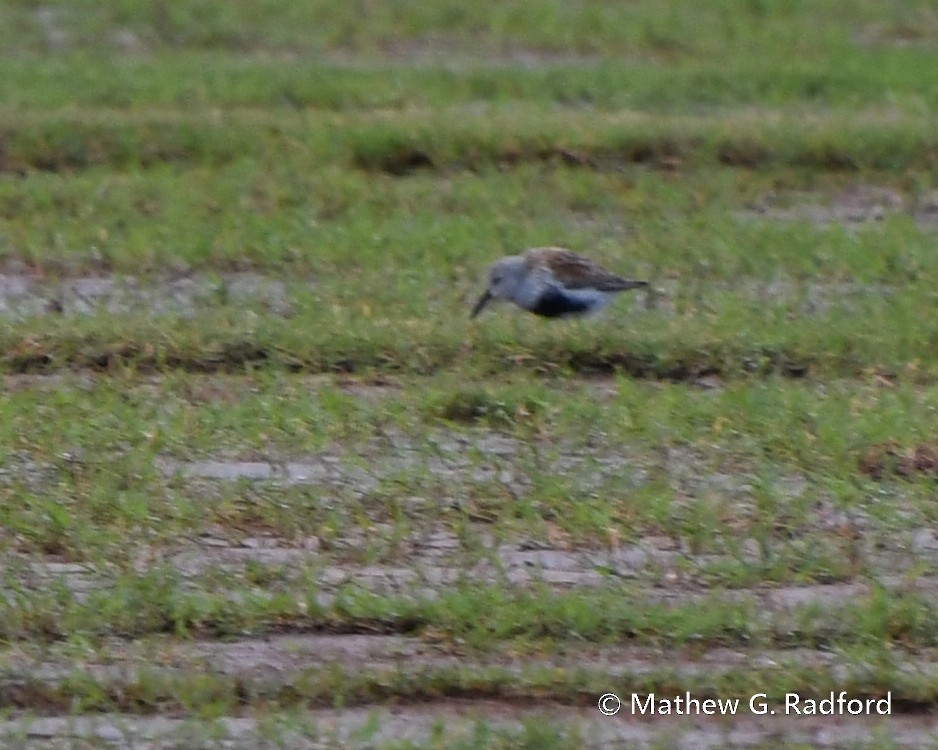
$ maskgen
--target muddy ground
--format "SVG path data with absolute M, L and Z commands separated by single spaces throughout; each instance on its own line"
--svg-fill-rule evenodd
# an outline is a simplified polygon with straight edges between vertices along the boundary
M 490 701 L 452 701 L 407 706 L 311 711 L 304 716 L 305 726 L 284 728 L 274 743 L 269 740 L 271 729 L 258 730 L 262 722 L 251 718 L 225 717 L 208 726 L 173 718 L 135 718 L 107 715 L 90 718 L 42 717 L 25 725 L 15 724 L 17 748 L 131 747 L 145 749 L 212 747 L 244 750 L 261 747 L 308 749 L 327 747 L 367 747 L 383 741 L 394 740 L 419 746 L 440 736 L 440 721 L 445 722 L 447 741 L 471 743 L 480 720 L 498 727 L 520 730 L 526 722 L 551 721 L 570 726 L 570 732 L 591 747 L 641 750 L 665 747 L 681 750 L 718 750 L 726 748 L 803 747 L 830 749 L 857 747 L 933 748 L 938 722 L 928 717 L 911 717 L 892 727 L 888 735 L 895 744 L 887 744 L 879 722 L 861 718 L 802 717 L 791 721 L 775 716 L 726 719 L 682 718 L 646 720 L 617 716 L 603 717 L 593 707 L 581 709 L 550 705 L 518 707 Z M 310 729 L 324 740 L 309 740 Z M 0 724 L 0 736 L 12 727 Z
M 495 650 L 483 656 L 403 633 L 334 633 L 291 631 L 289 627 L 268 636 L 220 639 L 156 636 L 137 641 L 116 639 L 84 655 L 74 649 L 20 644 L 5 648 L 0 663 L 0 742 L 10 748 L 258 748 L 370 747 L 385 741 L 432 743 L 442 735 L 470 743 L 483 726 L 514 731 L 548 722 L 566 727 L 571 737 L 594 748 L 863 747 L 934 748 L 938 719 L 926 704 L 896 703 L 891 716 L 814 717 L 777 715 L 724 717 L 631 715 L 629 686 L 640 685 L 642 675 L 669 672 L 676 680 L 789 664 L 816 666 L 848 681 L 865 667 L 837 650 L 797 644 L 771 650 L 745 644 L 660 648 L 623 643 L 614 647 L 583 644 L 540 657 Z M 319 586 L 314 603 L 327 608 L 347 584 L 372 592 L 427 598 L 456 581 L 505 582 L 560 591 L 600 588 L 627 579 L 642 601 L 679 604 L 715 596 L 691 571 L 720 562 L 719 555 L 701 555 L 664 534 L 578 549 L 559 537 L 554 544 L 492 537 L 482 521 L 475 530 L 483 555 L 466 566 L 460 539 L 447 528 L 423 528 L 398 543 L 392 560 L 342 562 L 342 548 L 354 551 L 365 533 L 380 536 L 380 525 L 329 541 L 328 555 L 319 537 L 281 538 L 273 534 L 233 535 L 228 528 L 180 541 L 176 548 L 138 551 L 141 571 L 157 559 L 194 581 L 210 570 L 243 577 L 252 564 L 279 566 L 285 580 L 315 568 Z M 493 696 L 467 689 L 456 695 L 380 698 L 369 704 L 296 710 L 283 717 L 248 699 L 239 714 L 197 719 L 175 709 L 162 715 L 81 714 L 47 700 L 76 673 L 92 675 L 118 697 L 145 676 L 203 673 L 228 677 L 249 695 L 278 695 L 306 675 L 337 666 L 374 675 L 426 674 L 454 668 L 480 674 L 492 669 L 521 676 L 537 669 L 594 670 L 606 680 L 567 697 Z M 47 279 L 24 267 L 0 274 L 0 316 L 15 318 L 108 311 L 190 315 L 221 302 L 261 306 L 274 315 L 290 315 L 289 289 L 285 283 L 254 274 L 150 280 L 102 275 Z M 468 444 L 464 433 L 439 432 L 434 460 L 427 462 L 401 438 L 371 446 L 369 464 L 340 453 L 292 456 L 279 462 L 235 460 L 225 455 L 194 462 L 166 456 L 157 467 L 211 503 L 225 482 L 323 486 L 362 497 L 387 478 L 416 466 L 442 480 L 497 482 L 523 495 L 530 478 L 459 461 Z M 922 563 L 938 564 L 938 536 L 931 530 L 882 532 L 861 515 L 837 511 L 821 497 L 808 517 L 813 531 L 869 535 L 859 552 L 882 573 L 876 582 L 861 577 L 824 584 L 744 587 L 716 592 L 728 602 L 745 602 L 781 630 L 793 609 L 816 603 L 820 610 L 869 596 L 875 587 L 938 596 L 938 578 L 920 574 Z M 770 196 L 739 219 L 858 224 L 904 214 L 923 226 L 938 223 L 938 198 L 931 194 L 913 202 L 890 190 L 862 186 L 834 197 L 828 205 Z M 56 558 L 22 554 L 13 544 L 1 562 L 38 589 L 62 584 L 79 598 L 113 583 L 114 571 Z M 673 449 L 665 458 L 671 483 L 690 498 L 702 488 L 747 502 L 746 478 L 704 470 L 692 454 Z M 752 294 L 799 298 L 808 314 L 855 295 L 891 293 L 890 289 L 825 285 L 796 288 L 783 280 L 752 287 Z M 603 471 L 616 472 L 629 457 L 626 445 L 614 455 L 561 452 L 550 469 L 602 483 Z M 479 429 L 470 448 L 488 455 L 511 457 L 522 449 L 514 439 Z M 938 663 L 896 650 L 896 670 L 938 679 Z M 41 484 L 44 466 L 11 461 L 3 474 Z M 619 692 L 627 705 L 615 716 L 602 716 L 595 702 L 609 691 Z M 410 498 L 411 511 L 429 503 L 460 505 L 464 497 Z M 799 498 L 806 488 L 805 477 L 780 477 L 788 495 Z M 353 395 L 369 400 L 383 398 L 383 390 L 356 384 Z M 743 543 L 755 560 L 762 551 L 753 539 Z M 615 385 L 596 380 L 598 398 Z M 22 376 L 5 382 L 11 390 L 23 385 Z M 642 469 L 634 469 L 633 481 L 643 482 Z
M 12 710 L 0 727 L 9 747 L 253 748 L 367 747 L 383 741 L 431 742 L 445 724 L 447 737 L 471 740 L 480 725 L 514 731 L 539 721 L 558 723 L 589 747 L 677 748 L 774 747 L 778 742 L 826 748 L 874 746 L 885 736 L 897 747 L 932 747 L 938 720 L 919 705 L 896 703 L 892 717 L 814 717 L 748 714 L 732 718 L 636 716 L 628 709 L 604 717 L 593 704 L 602 693 L 619 690 L 626 700 L 643 675 L 670 673 L 674 679 L 711 678 L 737 670 L 773 669 L 781 665 L 816 666 L 848 682 L 864 669 L 844 653 L 799 645 L 771 650 L 746 645 L 668 648 L 623 644 L 614 646 L 574 645 L 557 654 L 538 657 L 496 650 L 484 657 L 424 638 L 392 633 L 311 633 L 287 630 L 265 636 L 218 640 L 156 636 L 136 641 L 115 639 L 83 657 L 66 648 L 10 647 L 4 653 L 0 690 Z M 687 571 L 715 562 L 717 555 L 698 555 L 663 535 L 594 549 L 492 538 L 481 523 L 477 534 L 486 553 L 473 566 L 462 565 L 461 540 L 447 529 L 425 528 L 404 543 L 390 563 L 323 563 L 344 545 L 353 550 L 360 537 L 331 540 L 328 557 L 318 537 L 284 539 L 270 534 L 233 537 L 228 529 L 182 541 L 175 549 L 140 550 L 140 570 L 152 564 L 154 554 L 194 581 L 209 570 L 242 577 L 253 563 L 278 566 L 284 579 L 313 565 L 317 571 L 317 604 L 329 607 L 339 589 L 350 584 L 368 591 L 429 598 L 453 581 L 508 581 L 517 586 L 545 586 L 560 591 L 602 587 L 625 578 L 635 583 L 634 594 L 644 601 L 678 604 L 720 596 L 731 602 L 746 602 L 778 630 L 795 608 L 817 603 L 819 611 L 868 596 L 875 586 L 938 595 L 938 579 L 919 575 L 912 583 L 903 574 L 925 558 L 938 562 L 938 541 L 929 529 L 874 542 L 865 551 L 884 573 L 876 583 L 865 579 L 809 585 L 756 586 L 711 592 Z M 520 677 L 537 669 L 596 670 L 604 682 L 562 699 L 552 695 L 541 701 L 506 690 L 497 698 L 468 689 L 451 696 L 394 697 L 345 708 L 315 708 L 292 712 L 278 729 L 260 701 L 248 698 L 240 715 L 195 720 L 174 709 L 163 715 L 69 715 L 44 702 L 43 689 L 53 692 L 78 673 L 93 676 L 117 695 L 154 676 L 208 674 L 229 678 L 250 696 L 280 695 L 310 674 L 339 665 L 346 671 L 388 676 L 428 674 L 450 669 L 481 675 L 492 669 Z M 353 488 L 362 493 L 385 472 L 399 471 L 414 460 L 409 446 L 403 441 L 369 469 L 341 454 L 307 456 L 279 464 L 225 460 L 195 461 L 163 460 L 160 469 L 211 499 L 219 485 L 230 482 L 301 484 Z M 112 570 L 9 552 L 4 563 L 37 588 L 63 584 L 79 597 L 112 583 Z M 743 479 L 720 474 L 694 476 L 693 456 L 674 454 L 674 481 L 719 487 L 730 495 L 747 493 Z M 440 431 L 436 439 L 443 447 L 429 469 L 445 477 L 474 469 L 457 462 L 465 435 Z M 514 439 L 481 430 L 475 439 L 492 452 L 509 455 L 520 449 Z M 897 669 L 938 678 L 938 664 L 896 652 Z M 845 523 L 845 519 L 820 505 L 812 521 L 818 528 Z M 556 460 L 575 475 L 585 456 L 571 453 Z M 781 480 L 793 496 L 804 491 L 804 480 L 791 476 Z M 609 465 L 609 456 L 590 456 L 593 466 Z

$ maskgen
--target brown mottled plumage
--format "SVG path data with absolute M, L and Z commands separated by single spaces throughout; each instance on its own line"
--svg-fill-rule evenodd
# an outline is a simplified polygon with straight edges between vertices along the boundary
M 604 292 L 617 292 L 647 285 L 647 283 L 627 279 L 609 272 L 590 259 L 564 248 L 556 247 L 532 248 L 523 253 L 524 265 L 530 271 L 542 267 L 549 269 L 553 277 L 568 289 L 592 288 Z

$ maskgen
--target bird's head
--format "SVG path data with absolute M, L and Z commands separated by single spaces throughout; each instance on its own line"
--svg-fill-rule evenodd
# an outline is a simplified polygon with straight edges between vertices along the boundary
M 489 278 L 487 288 L 474 307 L 470 317 L 475 318 L 491 300 L 509 300 L 514 298 L 525 274 L 523 257 L 517 256 L 511 256 L 502 259 L 492 265 L 489 271 Z

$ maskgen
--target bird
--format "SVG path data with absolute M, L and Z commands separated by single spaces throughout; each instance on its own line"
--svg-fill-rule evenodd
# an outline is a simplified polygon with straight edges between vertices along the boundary
M 551 318 L 591 315 L 601 309 L 619 292 L 648 286 L 648 282 L 623 278 L 606 270 L 593 261 L 566 248 L 554 247 L 531 248 L 521 254 L 504 257 L 490 267 L 487 287 L 470 314 L 470 319 L 475 319 L 491 300 L 507 300 L 536 315 Z

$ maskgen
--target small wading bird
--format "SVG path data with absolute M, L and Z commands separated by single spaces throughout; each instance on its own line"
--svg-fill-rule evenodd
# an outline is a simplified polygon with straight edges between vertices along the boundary
M 530 249 L 522 254 L 503 258 L 490 266 L 488 287 L 473 309 L 470 317 L 475 318 L 491 300 L 507 300 L 534 314 L 547 317 L 583 316 L 596 312 L 620 292 L 648 286 L 648 282 L 623 278 L 607 271 L 589 259 L 562 248 L 546 247 Z

